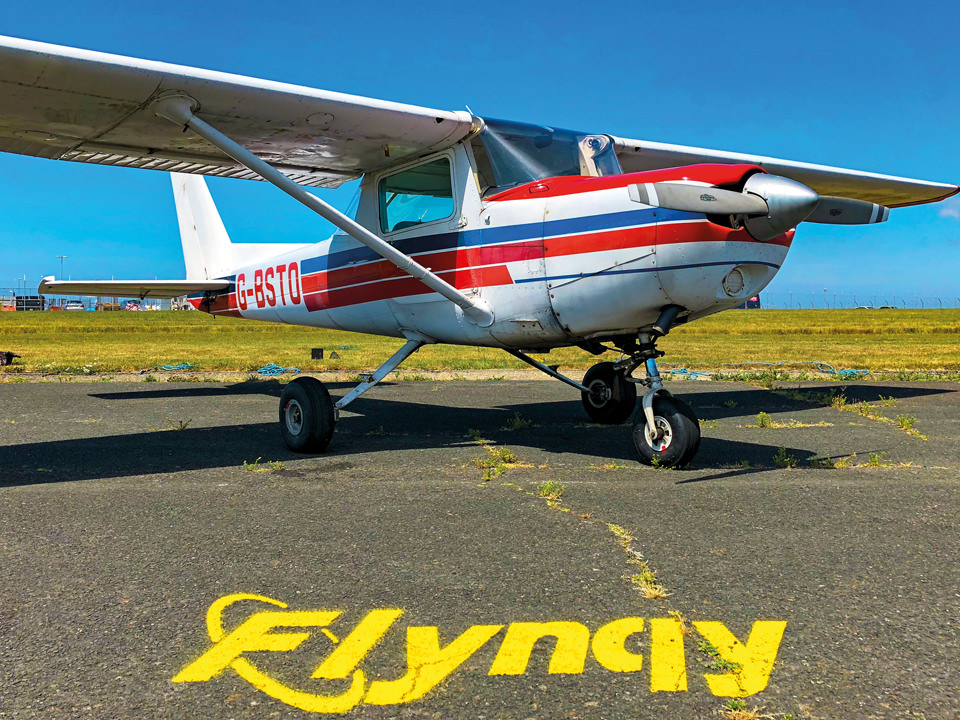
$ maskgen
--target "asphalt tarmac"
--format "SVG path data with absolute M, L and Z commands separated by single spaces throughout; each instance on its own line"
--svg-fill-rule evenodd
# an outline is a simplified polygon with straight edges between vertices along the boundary
M 886 422 L 790 393 L 731 383 L 670 383 L 703 420 L 703 446 L 690 469 L 679 471 L 642 467 L 635 461 L 630 426 L 590 425 L 573 390 L 552 381 L 408 382 L 380 385 L 348 408 L 325 456 L 294 456 L 281 444 L 276 418 L 279 383 L 0 383 L 0 718 L 302 718 L 333 711 L 360 718 L 714 718 L 739 703 L 783 718 L 959 718 L 960 705 L 960 384 L 857 382 L 845 389 L 849 403 L 867 399 L 889 419 L 909 414 L 926 441 Z M 517 462 L 483 478 L 498 447 L 512 450 Z M 654 572 L 666 598 L 644 597 L 644 570 Z M 750 427 L 761 411 L 785 427 Z

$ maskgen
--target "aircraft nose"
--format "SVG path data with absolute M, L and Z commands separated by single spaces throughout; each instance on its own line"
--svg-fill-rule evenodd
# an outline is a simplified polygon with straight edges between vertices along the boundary
M 744 192 L 761 197 L 767 203 L 768 211 L 767 215 L 748 219 L 744 224 L 749 233 L 757 240 L 768 241 L 795 227 L 813 213 L 816 209 L 820 199 L 815 191 L 799 182 L 783 177 L 761 173 L 757 173 L 749 178 L 744 186 Z

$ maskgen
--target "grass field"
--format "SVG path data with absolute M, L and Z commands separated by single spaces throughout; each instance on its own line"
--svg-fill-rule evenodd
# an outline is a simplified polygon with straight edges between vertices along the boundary
M 308 371 L 370 371 L 388 357 L 404 341 L 359 334 L 208 316 L 198 312 L 32 313 L 0 313 L 0 351 L 13 351 L 23 357 L 12 366 L 0 368 L 0 379 L 23 373 L 98 374 L 137 371 L 164 364 L 191 363 L 196 371 L 246 372 L 271 362 Z M 822 361 L 839 368 L 861 368 L 876 371 L 949 371 L 953 376 L 960 368 L 960 310 L 761 310 L 725 312 L 676 329 L 658 344 L 667 354 L 663 361 L 705 371 L 731 368 L 724 363 L 796 361 Z M 456 371 L 527 367 L 501 350 L 438 345 L 424 348 L 404 364 L 405 371 L 424 370 Z M 569 369 L 585 369 L 598 360 L 578 348 L 553 350 L 547 360 Z M 325 348 L 325 360 L 310 360 L 310 348 Z M 341 358 L 328 358 L 334 350 Z

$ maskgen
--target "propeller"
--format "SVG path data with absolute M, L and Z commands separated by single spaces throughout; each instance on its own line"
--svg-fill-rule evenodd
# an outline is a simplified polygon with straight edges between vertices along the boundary
M 636 186 L 639 201 L 650 206 L 686 212 L 725 215 L 766 215 L 768 210 L 767 203 L 760 197 L 739 192 L 712 187 L 666 182 L 640 184 Z
M 889 216 L 889 208 L 875 203 L 847 198 L 827 196 L 821 196 L 818 206 L 810 216 L 806 218 L 807 222 L 826 224 L 837 224 L 850 225 L 879 223 L 887 220 Z
M 756 240 L 767 241 L 794 227 L 805 219 L 817 208 L 819 196 L 807 186 L 787 178 L 757 172 L 748 179 L 742 192 L 682 183 L 666 182 L 639 184 L 631 187 L 631 195 L 635 200 L 651 206 L 686 212 L 733 216 L 736 227 L 742 224 Z
M 634 200 L 650 206 L 679 211 L 711 215 L 730 216 L 734 227 L 743 226 L 756 240 L 769 241 L 804 221 L 828 224 L 868 224 L 882 222 L 888 218 L 889 209 L 878 204 L 847 198 L 819 195 L 809 187 L 791 179 L 764 173 L 756 173 L 748 178 L 741 192 L 713 187 L 679 182 L 663 182 L 638 184 L 630 187 L 630 194 Z

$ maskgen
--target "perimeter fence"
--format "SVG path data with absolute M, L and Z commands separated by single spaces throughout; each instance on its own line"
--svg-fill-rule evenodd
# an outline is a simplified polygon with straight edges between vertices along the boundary
M 773 309 L 842 309 L 865 308 L 922 309 L 937 309 L 960 308 L 960 296 L 938 296 L 898 293 L 838 293 L 809 291 L 793 292 L 762 292 L 760 298 L 762 307 Z

